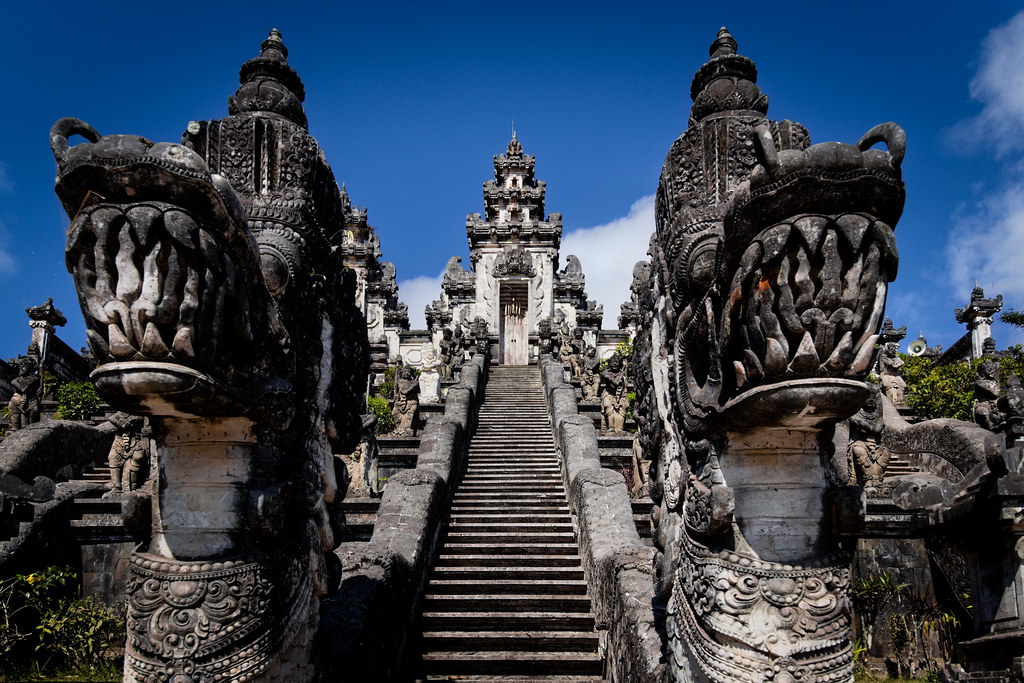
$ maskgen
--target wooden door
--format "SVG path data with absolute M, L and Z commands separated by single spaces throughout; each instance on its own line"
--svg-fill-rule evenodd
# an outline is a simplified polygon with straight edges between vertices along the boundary
M 529 361 L 529 345 L 527 325 L 528 311 L 528 284 L 524 282 L 502 282 L 500 286 L 500 295 L 499 302 L 501 314 L 500 347 L 500 362 L 505 365 L 526 365 Z

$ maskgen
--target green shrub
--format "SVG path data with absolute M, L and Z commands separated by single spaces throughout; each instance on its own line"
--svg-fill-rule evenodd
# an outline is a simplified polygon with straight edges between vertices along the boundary
M 0 671 L 20 680 L 51 680 L 56 676 L 70 676 L 75 680 L 117 680 L 118 665 L 108 657 L 112 648 L 124 643 L 125 629 L 124 620 L 108 607 L 90 598 L 80 597 L 77 575 L 70 567 L 51 567 L 45 570 L 25 575 L 19 575 L 0 581 Z
M 61 601 L 53 608 L 42 613 L 38 628 L 39 642 L 36 649 L 44 653 L 57 662 L 74 666 L 95 666 L 101 663 L 114 644 L 123 641 L 125 633 L 125 622 L 106 606 L 91 598 L 87 597 Z
M 373 396 L 368 399 L 368 408 L 376 414 L 377 419 L 375 432 L 378 434 L 382 434 L 390 432 L 394 429 L 394 425 L 392 411 L 390 402 L 383 397 L 377 396 Z
M 387 367 L 384 372 L 384 379 L 381 384 L 377 387 L 375 392 L 377 396 L 382 397 L 387 400 L 391 400 L 394 393 L 395 379 L 397 368 L 395 367 Z
M 57 399 L 58 403 L 57 418 L 67 420 L 86 420 L 98 412 L 102 403 L 92 382 L 84 381 L 82 382 L 69 382 L 60 386 L 57 391 Z

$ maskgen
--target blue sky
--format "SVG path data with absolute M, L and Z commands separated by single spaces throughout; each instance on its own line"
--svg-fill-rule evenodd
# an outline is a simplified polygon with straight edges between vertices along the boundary
M 237 85 L 237 71 L 272 27 L 280 28 L 294 66 L 306 85 L 309 125 L 356 204 L 366 207 L 415 317 L 437 292 L 437 279 L 449 255 L 467 255 L 464 216 L 482 210 L 481 183 L 492 176 L 492 155 L 504 151 L 513 118 L 525 151 L 537 157 L 537 176 L 548 183 L 548 210 L 564 213 L 564 252 L 581 256 L 589 289 L 605 306 L 605 328 L 614 326 L 633 262 L 643 256 L 653 222 L 650 204 L 665 153 L 687 124 L 690 81 L 720 26 L 726 25 L 759 69 L 759 84 L 771 101 L 769 117 L 794 119 L 809 127 L 813 141 L 855 141 L 875 124 L 892 119 L 907 129 L 907 206 L 896 233 L 901 256 L 900 274 L 890 291 L 889 315 L 933 344 L 951 345 L 963 332 L 951 310 L 965 303 L 975 279 L 1018 309 L 1024 309 L 1024 134 L 1024 16 L 1018 3 L 978 1 L 966 12 L 962 3 L 896 3 L 685 3 L 677 2 L 499 3 L 246 3 L 242 12 L 226 4 L 60 3 L 12 3 L 3 10 L 7 61 L 0 123 L 8 138 L 0 151 L 0 358 L 23 352 L 30 336 L 24 309 L 51 296 L 70 320 L 60 336 L 76 348 L 85 341 L 72 283 L 62 263 L 66 219 L 52 191 L 54 164 L 47 145 L 47 129 L 59 116 L 78 116 L 104 133 L 134 133 L 155 140 L 177 140 L 190 120 L 222 117 Z M 998 324 L 994 331 L 999 347 L 1024 341 L 1019 333 Z

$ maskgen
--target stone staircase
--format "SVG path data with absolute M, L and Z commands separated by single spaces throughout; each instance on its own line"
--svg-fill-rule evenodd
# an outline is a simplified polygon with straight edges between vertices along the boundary
M 483 680 L 487 679 L 600 680 L 603 666 L 595 624 L 552 436 L 549 418 L 537 366 L 493 366 L 475 435 L 469 447 L 466 470 L 453 498 L 447 531 L 439 545 L 435 564 L 423 601 L 416 677 L 421 680 Z

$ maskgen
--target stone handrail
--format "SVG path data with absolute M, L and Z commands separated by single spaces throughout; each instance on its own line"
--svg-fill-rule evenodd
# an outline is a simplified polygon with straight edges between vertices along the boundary
M 400 676 L 410 628 L 416 617 L 441 527 L 476 424 L 487 373 L 486 355 L 477 353 L 462 369 L 460 382 L 448 389 L 443 415 L 430 419 L 422 431 L 416 467 L 391 476 L 384 492 L 370 542 L 342 544 L 335 552 L 341 566 L 340 586 L 322 601 L 319 650 L 325 680 L 350 681 L 397 680 Z
M 629 495 L 622 474 L 601 467 L 596 431 L 592 419 L 579 415 L 574 388 L 565 382 L 563 366 L 548 354 L 540 357 L 541 374 L 570 509 L 576 521 L 581 554 L 593 601 L 607 667 L 605 676 L 611 681 L 650 682 L 666 680 L 662 634 L 664 617 L 656 603 L 655 582 L 655 549 L 644 545 L 635 527 Z

